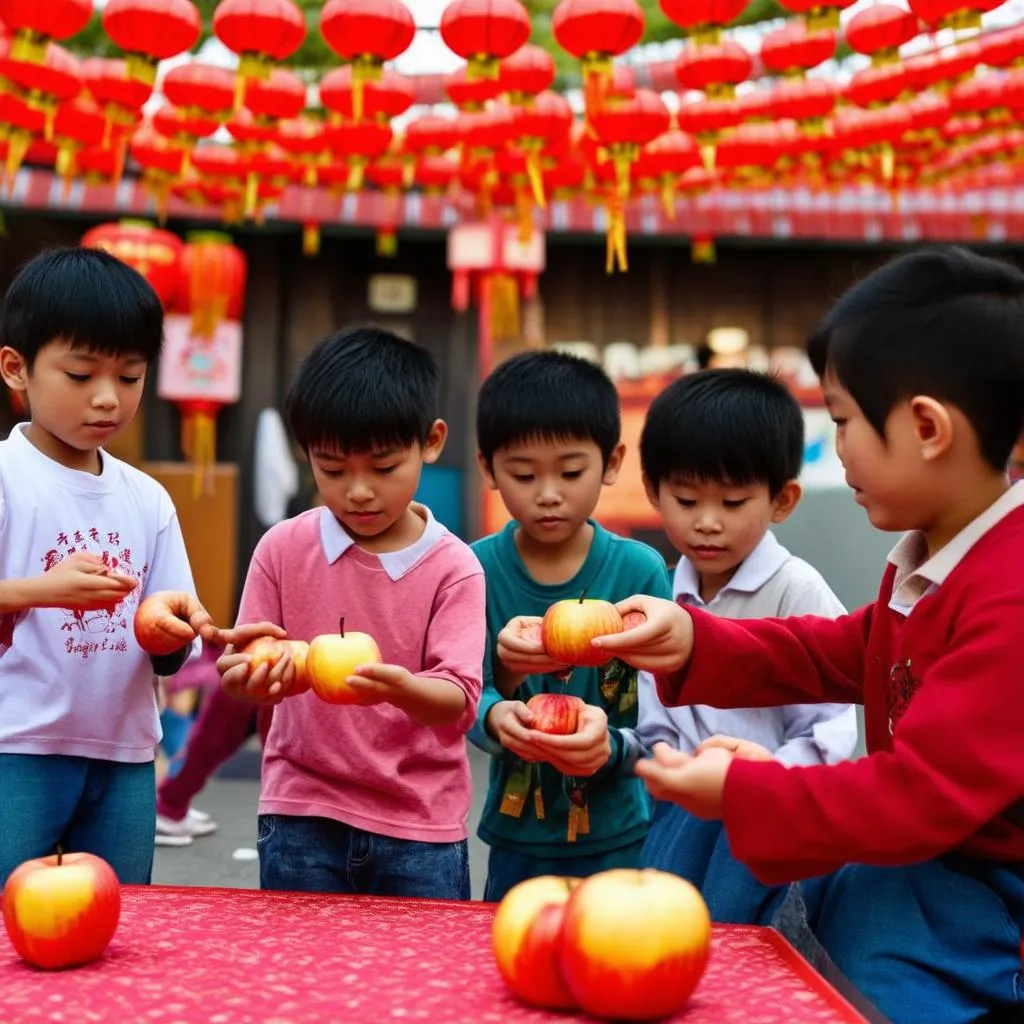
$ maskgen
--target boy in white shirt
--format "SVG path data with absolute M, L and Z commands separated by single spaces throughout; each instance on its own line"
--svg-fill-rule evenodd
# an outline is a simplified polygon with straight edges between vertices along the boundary
M 140 649 L 133 632 L 134 613 L 143 597 L 170 590 L 188 624 L 182 634 L 216 636 L 207 613 L 192 595 L 193 581 L 179 524 L 169 495 L 155 480 L 107 454 L 101 447 L 132 421 L 140 402 L 147 368 L 162 344 L 163 310 L 155 291 L 138 272 L 105 252 L 73 247 L 45 252 L 25 265 L 9 287 L 3 304 L 0 365 L 3 382 L 25 399 L 32 417 L 0 444 L 0 887 L 20 862 L 61 850 L 96 854 L 110 863 L 122 883 L 144 884 L 150 880 L 155 828 L 154 753 L 160 734 L 154 676 L 174 674 L 187 658 L 191 647 L 153 659 Z
M 674 381 L 651 405 L 641 439 L 640 452 L 648 496 L 661 513 L 666 534 L 681 556 L 674 575 L 673 595 L 677 602 L 701 607 L 727 618 L 756 618 L 808 614 L 836 617 L 845 611 L 817 570 L 782 547 L 768 528 L 786 519 L 799 501 L 804 429 L 801 408 L 781 382 L 742 369 L 706 370 Z M 743 750 L 745 756 L 777 760 L 788 765 L 835 763 L 853 755 L 857 737 L 855 711 L 846 704 L 817 704 L 724 711 L 708 706 L 663 707 L 651 675 L 640 673 L 638 735 L 648 749 L 661 741 L 690 754 L 709 743 Z M 659 805 L 640 863 L 682 875 L 700 888 L 716 922 L 767 924 L 785 889 L 763 886 L 731 853 L 721 823 L 700 820 L 674 804 Z

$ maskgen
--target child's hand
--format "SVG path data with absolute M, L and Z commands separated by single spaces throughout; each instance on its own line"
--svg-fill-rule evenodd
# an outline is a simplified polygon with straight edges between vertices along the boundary
M 137 585 L 135 577 L 112 573 L 99 557 L 82 552 L 76 552 L 55 565 L 35 581 L 36 598 L 33 604 L 38 607 L 54 607 L 85 611 L 104 609 L 113 607 L 126 597 Z
M 573 776 L 591 776 L 607 764 L 611 754 L 611 745 L 606 714 L 601 708 L 587 704 L 580 710 L 576 732 L 568 735 L 556 735 L 533 731 L 529 731 L 529 743 L 537 751 L 540 759 L 550 764 L 563 774 Z
M 722 735 L 714 735 L 701 743 L 694 753 L 698 755 L 709 749 L 723 749 L 733 754 L 736 758 L 754 761 L 771 761 L 775 759 L 773 753 L 765 747 L 755 742 Z
M 497 653 L 500 660 L 510 672 L 524 676 L 536 674 L 557 673 L 565 671 L 568 667 L 552 661 L 545 652 L 541 639 L 541 630 L 542 618 L 533 616 L 517 616 L 508 622 L 498 635 L 497 642 Z
M 652 796 L 658 800 L 667 800 L 679 805 L 698 818 L 716 820 L 721 818 L 725 779 L 735 755 L 719 747 L 713 747 L 692 757 L 659 742 L 653 749 L 653 758 L 639 761 L 634 771 L 643 779 Z
M 642 595 L 638 595 L 617 603 L 617 609 L 626 621 L 627 628 L 623 632 L 593 639 L 592 643 L 599 648 L 641 670 L 666 674 L 679 670 L 686 665 L 692 653 L 693 643 L 693 630 L 692 619 L 686 610 L 672 601 Z M 638 621 L 641 614 L 644 621 Z
M 414 678 L 412 673 L 402 666 L 385 664 L 372 664 L 358 667 L 357 672 L 346 679 L 347 685 L 360 694 L 360 704 L 367 706 L 387 703 L 402 707 L 403 700 L 414 686 Z
M 295 669 L 290 653 L 285 652 L 272 668 L 265 662 L 253 670 L 251 664 L 251 656 L 239 652 L 255 639 L 267 636 L 283 639 L 287 636 L 287 632 L 275 624 L 265 622 L 241 626 L 220 633 L 230 639 L 223 655 L 218 659 L 216 667 L 221 676 L 222 687 L 231 697 L 242 702 L 269 704 L 278 704 L 290 693 L 295 682 Z
M 503 747 L 525 761 L 534 762 L 541 760 L 540 752 L 533 748 L 531 739 L 534 716 L 522 701 L 505 700 L 494 704 L 488 713 L 485 724 L 487 730 Z

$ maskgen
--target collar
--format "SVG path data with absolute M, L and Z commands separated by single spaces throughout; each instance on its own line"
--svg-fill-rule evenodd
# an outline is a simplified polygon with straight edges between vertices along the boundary
M 413 502 L 410 507 L 425 520 L 425 528 L 421 536 L 408 547 L 396 551 L 373 554 L 392 580 L 396 582 L 408 573 L 443 537 L 447 532 L 446 528 L 435 519 L 428 507 Z M 327 507 L 322 507 L 320 517 L 320 537 L 323 550 L 329 564 L 333 564 L 355 545 L 355 541 L 343 528 Z
M 981 538 L 1012 512 L 1024 505 L 1024 482 L 1011 486 L 999 499 L 961 530 L 951 541 L 929 558 L 924 535 L 919 531 L 913 531 L 903 536 L 887 557 L 897 570 L 891 599 L 897 605 L 909 609 L 933 587 L 941 585 Z
M 727 592 L 754 593 L 773 577 L 790 556 L 789 552 L 769 530 L 756 547 L 740 565 L 732 578 L 719 592 L 710 604 Z M 693 564 L 686 558 L 681 558 L 676 568 L 673 585 L 675 596 L 691 602 L 703 604 L 700 594 L 699 576 Z

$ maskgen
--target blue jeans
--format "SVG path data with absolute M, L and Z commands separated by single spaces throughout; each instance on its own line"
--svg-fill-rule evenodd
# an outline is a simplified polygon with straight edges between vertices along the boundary
M 837 970 L 893 1024 L 969 1024 L 989 1010 L 1009 1009 L 1024 1002 L 1021 980 L 1021 929 L 1024 924 L 1024 867 L 950 855 L 907 867 L 848 865 L 832 875 L 808 880 L 794 887 L 773 922 L 827 978 Z
M 770 887 L 759 883 L 748 868 L 733 857 L 722 823 L 695 818 L 677 805 L 659 803 L 640 858 L 640 866 L 669 872 L 685 878 L 700 890 L 714 922 L 736 924 L 769 924 L 787 891 L 787 886 Z
M 112 866 L 122 884 L 148 884 L 151 880 L 155 831 L 155 782 L 153 762 L 134 764 L 59 755 L 0 754 L 0 887 L 17 865 L 28 859 L 54 854 L 59 844 L 65 852 L 86 852 L 99 856 Z
M 259 816 L 258 841 L 261 889 L 274 890 L 466 900 L 470 898 L 468 842 L 434 843 L 398 839 L 365 831 L 332 819 L 271 814 Z
M 511 888 L 523 881 L 545 875 L 557 875 L 584 878 L 602 871 L 620 868 L 637 868 L 643 842 L 639 841 L 624 847 L 602 853 L 573 857 L 547 858 L 531 856 L 495 847 L 490 850 L 484 901 L 499 902 Z

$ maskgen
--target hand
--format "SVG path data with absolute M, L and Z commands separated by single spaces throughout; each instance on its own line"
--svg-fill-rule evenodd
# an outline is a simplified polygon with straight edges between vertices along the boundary
M 488 713 L 485 724 L 488 731 L 501 745 L 524 761 L 537 762 L 542 759 L 539 752 L 533 747 L 531 738 L 533 734 L 531 727 L 535 717 L 522 701 L 505 700 L 494 704 Z
M 655 745 L 652 758 L 639 761 L 635 769 L 636 775 L 643 779 L 654 799 L 671 801 L 681 806 L 696 817 L 709 820 L 721 819 L 726 776 L 735 756 L 718 746 L 691 757 L 662 743 Z
M 348 677 L 346 683 L 361 695 L 360 705 L 369 706 L 387 703 L 401 707 L 403 698 L 408 695 L 414 685 L 413 674 L 403 666 L 384 664 L 371 664 L 357 667 L 354 674 Z
M 606 714 L 601 708 L 587 704 L 580 711 L 576 733 L 566 735 L 554 735 L 530 730 L 529 743 L 538 751 L 541 760 L 546 761 L 564 775 L 575 776 L 591 776 L 606 765 L 611 755 L 611 745 Z
M 517 616 L 508 622 L 498 635 L 497 642 L 497 656 L 510 672 L 525 676 L 537 674 L 565 672 L 569 667 L 552 661 L 545 652 L 541 639 L 541 630 L 542 618 L 533 616 Z
M 739 759 L 754 761 L 774 761 L 774 754 L 765 747 L 755 742 L 722 735 L 715 735 L 703 741 L 698 747 L 695 753 L 698 755 L 709 749 L 722 749 L 729 752 Z
M 136 620 L 136 633 L 144 649 L 154 654 L 170 653 L 188 645 L 198 636 L 211 643 L 215 643 L 222 632 L 213 625 L 211 616 L 195 595 L 187 592 L 166 590 L 147 595 L 140 605 Z M 148 619 L 144 627 L 149 640 L 145 642 L 138 631 L 138 621 L 140 616 Z
M 618 603 L 617 608 L 626 621 L 627 627 L 623 632 L 593 639 L 593 644 L 634 667 L 654 673 L 666 674 L 677 671 L 687 664 L 693 650 L 693 626 L 689 612 L 672 601 L 639 595 Z M 644 621 L 638 621 L 641 614 Z
M 253 670 L 251 664 L 251 656 L 239 652 L 255 639 L 266 636 L 284 639 L 287 635 L 285 630 L 275 624 L 265 622 L 236 627 L 232 630 L 217 632 L 230 639 L 223 655 L 218 659 L 216 667 L 221 676 L 221 684 L 224 690 L 235 699 L 246 703 L 278 704 L 292 692 L 295 682 L 295 669 L 290 653 L 285 652 L 272 669 L 266 662 Z
M 38 607 L 54 607 L 85 611 L 113 608 L 139 585 L 134 577 L 113 573 L 99 557 L 82 552 L 76 552 L 55 565 L 34 582 L 38 596 L 34 604 Z

